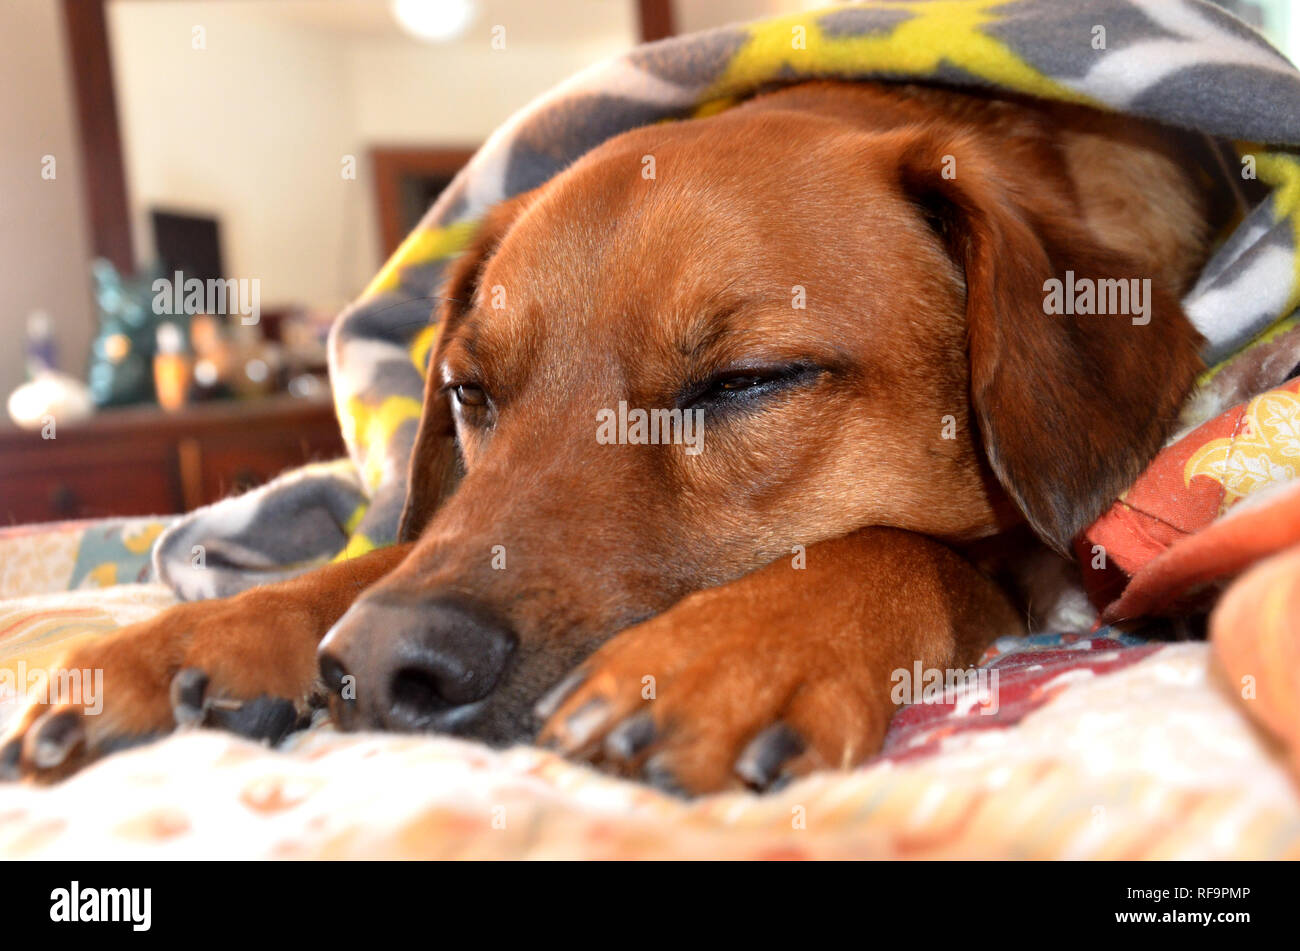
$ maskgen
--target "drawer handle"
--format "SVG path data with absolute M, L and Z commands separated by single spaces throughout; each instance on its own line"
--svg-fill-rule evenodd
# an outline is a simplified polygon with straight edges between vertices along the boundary
M 49 492 L 49 505 L 52 512 L 59 515 L 71 515 L 76 513 L 80 507 L 78 497 L 75 491 L 67 483 L 58 483 Z
M 238 470 L 233 477 L 232 492 L 241 494 L 259 486 L 265 481 L 261 474 L 248 467 L 244 467 Z

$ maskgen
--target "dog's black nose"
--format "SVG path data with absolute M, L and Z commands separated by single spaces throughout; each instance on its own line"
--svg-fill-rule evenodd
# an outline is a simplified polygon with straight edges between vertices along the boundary
M 443 598 L 431 602 L 403 604 L 377 598 L 358 602 L 323 640 L 319 657 L 322 680 L 343 700 L 345 726 L 370 726 L 402 730 L 454 730 L 470 706 L 488 697 L 504 674 L 518 641 L 514 632 L 485 606 L 464 598 Z
M 420 622 L 396 639 L 387 674 L 390 709 L 399 719 L 412 722 L 444 709 L 473 703 L 486 697 L 494 688 L 505 670 L 517 642 L 513 632 L 484 609 L 472 602 L 443 600 L 420 612 Z

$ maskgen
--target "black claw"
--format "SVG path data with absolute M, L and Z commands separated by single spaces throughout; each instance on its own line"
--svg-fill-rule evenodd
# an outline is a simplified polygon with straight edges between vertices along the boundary
M 74 748 L 84 740 L 84 729 L 81 722 L 82 714 L 72 709 L 61 712 L 47 715 L 38 723 L 32 751 L 32 762 L 39 769 L 46 770 L 62 765 Z
M 646 763 L 642 771 L 642 778 L 649 785 L 667 794 L 682 798 L 689 798 L 690 794 L 680 782 L 670 767 L 659 757 L 655 757 Z
M 587 679 L 588 673 L 585 669 L 578 669 L 569 674 L 539 700 L 534 707 L 534 713 L 539 720 L 546 721 L 578 687 Z
M 151 743 L 161 738 L 163 734 L 155 732 L 150 733 L 113 736 L 102 742 L 97 744 L 94 751 L 96 755 L 108 755 Z
M 782 772 L 761 791 L 769 793 L 773 793 L 781 791 L 792 783 L 796 777 L 792 774 L 787 772 Z
M 806 748 L 803 740 L 795 730 L 783 723 L 779 723 L 760 732 L 746 747 L 737 760 L 734 770 L 748 785 L 757 789 L 770 789 L 780 776 L 781 767 L 790 759 L 802 753 Z
M 291 700 L 264 695 L 231 708 L 213 705 L 209 709 L 204 724 L 222 729 L 253 739 L 277 743 L 296 728 L 302 720 Z
M 0 747 L 0 781 L 12 781 L 21 778 L 20 763 L 21 759 L 22 741 L 21 737 L 16 737 Z
M 207 711 L 206 695 L 210 677 L 200 668 L 185 668 L 177 673 L 170 684 L 170 698 L 174 719 L 178 726 L 197 726 L 203 724 Z
M 630 760 L 653 743 L 657 735 L 657 729 L 653 718 L 649 712 L 642 712 L 624 721 L 610 731 L 605 740 L 604 746 L 606 755 L 617 759 Z

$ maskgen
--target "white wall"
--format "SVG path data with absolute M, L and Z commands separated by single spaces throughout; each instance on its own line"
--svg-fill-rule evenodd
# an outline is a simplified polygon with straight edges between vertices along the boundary
M 381 40 L 348 43 L 345 48 L 349 82 L 353 94 L 351 122 L 360 142 L 421 143 L 440 140 L 456 143 L 479 143 L 509 116 L 537 96 L 592 63 L 626 50 L 630 44 L 594 43 L 553 46 L 511 42 L 506 50 L 491 51 L 485 34 L 481 44 L 441 48 Z
M 53 316 L 63 369 L 82 375 L 92 331 L 88 225 L 83 209 L 83 189 L 60 5 L 49 0 L 5 0 L 0 5 L 0 37 L 5 38 L 0 64 L 0 221 L 0 403 L 24 377 L 22 341 L 28 312 L 42 308 Z M 47 181 L 40 176 L 43 155 L 55 156 L 55 179 Z
M 358 217 L 360 183 L 340 177 L 340 160 L 354 142 L 349 128 L 347 79 L 338 45 L 329 38 L 283 24 L 255 22 L 245 5 L 160 2 L 114 2 L 109 5 L 109 25 L 137 257 L 144 264 L 154 256 L 147 211 L 155 205 L 220 215 L 225 269 L 231 277 L 260 279 L 263 305 L 301 300 L 329 308 L 347 301 L 355 280 L 347 263 L 360 252 L 354 219 Z M 204 48 L 194 48 L 195 28 L 201 28 Z
M 309 27 L 279 15 L 273 4 L 160 0 L 114 0 L 109 5 L 109 22 L 137 256 L 142 264 L 153 257 L 148 208 L 160 205 L 220 214 L 226 269 L 230 277 L 259 278 L 264 306 L 297 301 L 332 311 L 349 301 L 368 281 L 380 263 L 377 215 L 368 152 L 375 145 L 476 145 L 517 108 L 587 64 L 626 49 L 634 41 L 634 23 L 629 15 L 625 35 L 587 43 L 574 42 L 581 30 L 556 32 L 545 42 L 511 34 L 506 52 L 489 47 L 488 19 L 455 45 L 427 45 L 402 36 Z M 339 164 L 346 153 L 360 162 L 357 180 L 343 180 Z M 206 49 L 193 49 L 194 27 L 203 27 Z
M 346 44 L 345 57 L 350 95 L 350 120 L 354 144 L 362 161 L 362 241 L 360 260 L 369 263 L 380 257 L 374 189 L 367 157 L 372 146 L 479 146 L 496 127 L 529 101 L 590 64 L 623 51 L 632 43 L 628 42 L 571 46 L 531 45 L 512 41 L 507 51 L 491 51 L 485 40 L 480 48 L 467 47 L 437 48 L 402 42 L 374 40 Z M 363 267 L 357 290 L 369 279 L 374 269 L 373 264 Z

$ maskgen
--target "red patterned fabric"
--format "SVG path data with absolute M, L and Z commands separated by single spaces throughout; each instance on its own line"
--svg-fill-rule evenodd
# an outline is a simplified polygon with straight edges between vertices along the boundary
M 881 756 L 898 763 L 939 753 L 945 740 L 958 734 L 978 730 L 1005 730 L 1016 726 L 1026 716 L 1080 680 L 1121 670 L 1163 648 L 1158 644 L 1134 646 L 1132 641 L 1111 636 L 1041 635 L 1036 638 L 1017 639 L 1016 647 L 981 668 L 990 688 L 984 695 L 958 696 L 911 704 L 899 710 L 891 724 Z
M 1206 604 L 1220 582 L 1242 571 L 1254 561 L 1300 541 L 1300 498 L 1292 490 L 1300 463 L 1300 379 L 1293 379 L 1217 416 L 1162 451 L 1132 487 L 1075 542 L 1091 597 L 1104 608 L 1103 620 L 1111 621 L 1151 614 L 1166 614 Z M 1240 519 L 1224 518 L 1248 501 Z

